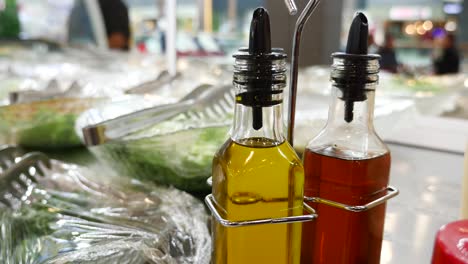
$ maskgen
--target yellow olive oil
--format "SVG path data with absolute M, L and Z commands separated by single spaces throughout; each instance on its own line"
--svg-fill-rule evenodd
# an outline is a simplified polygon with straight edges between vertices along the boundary
M 213 193 L 217 208 L 223 218 L 233 221 L 239 221 L 302 215 L 304 173 L 302 163 L 293 149 L 287 142 L 278 142 L 264 138 L 250 138 L 235 142 L 229 139 L 214 157 L 213 168 Z M 237 227 L 225 227 L 213 220 L 214 251 L 213 264 L 295 264 L 300 262 L 301 231 L 302 223 L 282 224 L 271 224 Z

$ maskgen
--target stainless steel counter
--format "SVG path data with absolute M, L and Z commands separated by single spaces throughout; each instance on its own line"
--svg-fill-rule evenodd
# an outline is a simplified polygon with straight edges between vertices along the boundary
M 391 144 L 392 158 L 391 185 L 398 187 L 400 191 L 400 195 L 388 202 L 381 262 L 383 264 L 430 263 L 436 231 L 443 225 L 458 219 L 460 210 L 461 186 L 463 171 L 463 156 L 454 154 L 400 146 Z

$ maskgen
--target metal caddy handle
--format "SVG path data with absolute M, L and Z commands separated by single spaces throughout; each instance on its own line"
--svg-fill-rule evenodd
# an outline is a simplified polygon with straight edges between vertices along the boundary
M 399 194 L 399 190 L 391 185 L 386 188 L 387 194 L 368 203 L 364 205 L 348 205 L 334 201 L 329 200 L 318 197 L 309 197 L 305 196 L 304 201 L 308 202 L 324 204 L 333 207 L 344 210 L 358 213 L 366 211 L 384 203 L 389 200 L 395 197 Z
M 239 227 L 256 225 L 269 224 L 278 224 L 289 223 L 306 222 L 315 220 L 318 216 L 313 208 L 308 205 L 304 202 L 303 205 L 303 209 L 308 212 L 308 214 L 296 216 L 283 217 L 277 218 L 268 218 L 251 220 L 235 221 L 231 221 L 222 217 L 218 211 L 215 204 L 216 203 L 212 194 L 210 194 L 205 198 L 205 202 L 215 219 L 222 225 L 226 227 Z
M 277 218 L 272 218 L 237 221 L 233 221 L 223 218 L 216 207 L 216 203 L 212 194 L 207 195 L 205 198 L 205 202 L 215 219 L 222 225 L 226 227 L 237 227 L 257 225 L 268 224 L 296 223 L 299 222 L 307 222 L 315 220 L 318 216 L 315 210 L 307 204 L 307 202 L 318 203 L 344 210 L 359 213 L 367 211 L 382 204 L 395 197 L 399 194 L 399 190 L 391 185 L 386 188 L 387 194 L 364 205 L 349 205 L 317 197 L 304 197 L 303 208 L 308 214 L 302 215 Z M 208 185 L 212 186 L 212 176 L 207 181 Z
M 303 204 L 303 209 L 309 213 L 304 215 L 284 217 L 280 218 L 271 218 L 250 220 L 238 221 L 231 221 L 222 217 L 218 211 L 216 207 L 216 202 L 212 194 L 210 194 L 205 197 L 205 203 L 217 221 L 222 225 L 226 227 L 238 227 L 255 225 L 268 224 L 294 223 L 297 222 L 306 222 L 315 220 L 318 216 L 313 208 L 309 206 L 305 201 Z M 212 187 L 212 177 L 207 178 L 207 184 Z

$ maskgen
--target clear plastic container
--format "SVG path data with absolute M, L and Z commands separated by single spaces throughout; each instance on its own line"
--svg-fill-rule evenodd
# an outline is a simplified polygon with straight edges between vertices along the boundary
M 118 171 L 122 171 L 129 175 L 138 179 L 151 181 L 159 184 L 173 186 L 196 195 L 204 195 L 210 192 L 210 186 L 205 182 L 211 175 L 211 167 L 212 159 L 219 146 L 223 144 L 229 129 L 229 125 L 232 120 L 230 115 L 221 115 L 216 119 L 206 117 L 201 119 L 186 113 L 182 113 L 172 118 L 150 127 L 98 146 L 89 147 L 90 151 L 101 161 Z M 149 107 L 151 99 L 134 97 L 127 100 L 119 100 L 101 107 L 92 109 L 84 113 L 78 120 L 76 126 L 76 134 L 82 134 L 81 129 L 86 126 L 97 123 Z
M 59 148 L 80 146 L 81 142 L 74 132 L 74 127 L 76 119 L 82 112 L 102 102 L 105 99 L 91 98 L 61 98 L 29 103 L 8 105 L 0 107 L 0 121 L 0 144 L 11 144 L 20 145 L 24 147 L 47 148 Z
M 210 259 L 211 243 L 207 222 L 208 218 L 201 202 L 187 194 L 172 188 L 157 187 L 151 184 L 114 176 L 103 168 L 98 172 L 52 160 L 52 170 L 45 169 L 46 177 L 37 177 L 38 183 L 31 186 L 14 208 L 1 208 L 0 213 L 0 263 L 118 263 L 122 264 L 155 263 L 181 263 L 208 264 Z

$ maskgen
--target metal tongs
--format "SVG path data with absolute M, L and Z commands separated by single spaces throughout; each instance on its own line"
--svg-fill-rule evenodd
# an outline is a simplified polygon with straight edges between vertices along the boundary
M 90 146 L 100 145 L 110 141 L 119 139 L 131 133 L 144 129 L 182 113 L 193 113 L 194 117 L 201 119 L 204 115 L 213 118 L 218 118 L 223 115 L 230 113 L 233 107 L 234 97 L 233 91 L 229 85 L 225 85 L 213 86 L 205 84 L 199 86 L 176 103 L 152 107 L 98 123 L 87 126 L 82 129 L 85 145 Z
M 173 77 L 167 70 L 163 70 L 165 71 L 160 72 L 158 76 L 154 79 L 143 83 L 131 88 L 126 90 L 125 93 L 128 94 L 142 94 L 151 93 L 163 86 L 169 84 L 178 79 L 182 76 L 180 72 L 177 72 Z
M 0 207 L 2 206 L 10 208 L 14 208 L 17 203 L 23 200 L 23 197 L 28 194 L 29 189 L 37 182 L 38 178 L 45 176 L 45 171 L 51 167 L 49 158 L 45 155 L 39 152 L 33 152 L 26 154 L 19 148 L 11 146 L 0 146 Z
M 47 84 L 46 88 L 42 91 L 29 90 L 9 92 L 9 103 L 12 104 L 29 103 L 59 98 L 72 97 L 79 97 L 82 93 L 83 87 L 76 81 L 72 82 L 66 90 L 62 91 L 58 82 L 56 79 L 51 79 Z

